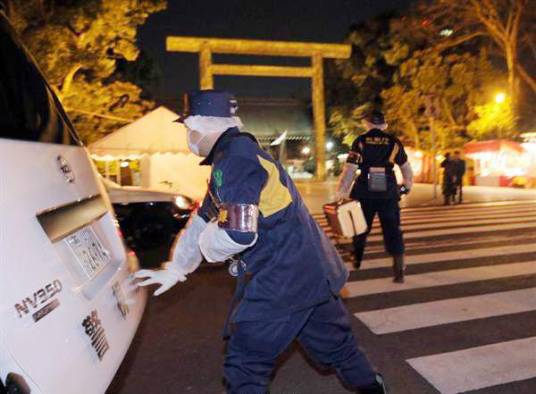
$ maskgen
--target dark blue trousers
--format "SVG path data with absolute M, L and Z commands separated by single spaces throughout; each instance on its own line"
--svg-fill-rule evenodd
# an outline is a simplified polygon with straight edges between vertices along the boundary
M 367 237 L 371 229 L 375 215 L 378 214 L 383 233 L 384 243 L 386 252 L 392 255 L 399 255 L 404 254 L 404 245 L 402 231 L 400 227 L 400 210 L 397 199 L 364 199 L 359 199 L 368 228 L 366 232 L 360 235 L 354 236 L 353 241 L 356 262 L 361 262 L 364 253 Z
M 334 297 L 329 301 L 311 308 L 295 313 L 284 319 L 276 321 L 235 322 L 228 344 L 224 367 L 224 372 L 228 394 L 266 394 L 277 357 L 296 339 L 311 357 L 320 365 L 334 368 L 340 378 L 349 388 L 356 388 L 374 383 L 376 373 L 363 353 L 358 347 L 352 332 L 348 312 L 340 299 Z

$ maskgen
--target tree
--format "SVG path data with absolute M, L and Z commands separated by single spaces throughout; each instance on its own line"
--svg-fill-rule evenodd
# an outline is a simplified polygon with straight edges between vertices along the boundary
M 468 134 L 475 139 L 511 138 L 517 137 L 515 131 L 515 117 L 513 112 L 510 98 L 506 98 L 503 102 L 500 103 L 493 101 L 475 107 L 476 119 L 468 125 Z
M 373 20 L 352 26 L 346 42 L 352 45 L 352 54 L 350 59 L 344 60 L 337 60 L 328 63 L 326 74 L 327 101 L 329 114 L 329 124 L 334 134 L 349 137 L 344 139 L 345 143 L 350 143 L 357 133 L 362 131 L 360 121 L 365 112 L 374 107 L 381 107 L 382 103 L 381 91 L 392 85 L 392 77 L 398 66 L 411 52 L 410 45 L 402 41 L 392 31 L 401 18 L 394 14 L 384 14 Z
M 436 0 L 431 3 L 424 3 L 420 9 L 425 18 L 420 25 L 437 39 L 436 49 L 447 49 L 475 39 L 479 37 L 489 38 L 494 45 L 497 52 L 505 61 L 508 77 L 508 89 L 514 113 L 518 113 L 519 97 L 519 77 L 523 79 L 532 90 L 536 94 L 536 80 L 533 74 L 527 71 L 521 60 L 520 52 L 526 51 L 532 54 L 532 62 L 536 57 L 536 52 L 534 44 L 535 25 L 534 20 L 535 12 L 534 5 L 530 6 L 528 0 L 469 0 L 465 1 L 453 0 Z
M 137 28 L 142 25 L 150 14 L 165 9 L 167 0 L 11 0 L 10 17 L 25 43 L 33 54 L 62 101 L 84 141 L 91 142 L 114 130 L 119 126 L 132 120 L 153 106 L 152 102 L 143 98 L 142 89 L 127 78 L 137 74 L 131 70 L 136 67 L 141 55 L 136 43 Z
M 414 51 L 410 58 L 401 64 L 394 78 L 393 86 L 383 91 L 382 96 L 385 101 L 384 108 L 393 128 L 402 130 L 404 135 L 417 147 L 430 148 L 431 144 L 429 125 L 430 119 L 425 110 L 427 105 L 427 96 L 434 96 L 437 108 L 434 125 L 439 147 L 443 149 L 460 146 L 467 137 L 466 128 L 479 116 L 474 107 L 485 102 L 488 88 L 500 80 L 500 76 L 489 63 L 485 50 L 477 56 L 468 53 L 443 55 L 433 50 Z

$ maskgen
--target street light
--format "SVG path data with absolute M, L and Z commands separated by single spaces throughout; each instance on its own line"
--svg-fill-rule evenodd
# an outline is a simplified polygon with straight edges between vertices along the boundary
M 495 95 L 495 102 L 498 104 L 503 104 L 506 99 L 506 94 L 504 92 L 500 92 Z
M 309 146 L 305 146 L 301 151 L 302 154 L 305 155 L 309 155 L 311 151 L 310 147 Z
M 327 141 L 326 145 L 326 149 L 328 152 L 332 150 L 334 146 L 334 142 L 330 140 L 328 141 Z

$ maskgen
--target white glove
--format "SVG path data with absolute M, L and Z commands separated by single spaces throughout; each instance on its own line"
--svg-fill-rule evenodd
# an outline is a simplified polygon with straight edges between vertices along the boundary
M 339 190 L 335 192 L 335 201 L 338 202 L 349 198 L 349 193 L 347 193 Z
M 206 228 L 207 224 L 200 216 L 194 215 L 184 229 L 177 237 L 171 255 L 171 261 L 165 262 L 160 270 L 143 270 L 137 271 L 134 275 L 135 278 L 149 278 L 144 281 L 136 284 L 139 286 L 145 286 L 153 284 L 158 284 L 162 285 L 153 293 L 157 296 L 168 290 L 179 281 L 186 281 L 186 275 L 197 269 L 203 259 L 199 247 L 199 237 L 202 231 Z
M 180 269 L 177 265 L 172 262 L 164 263 L 164 268 L 159 270 L 140 270 L 134 273 L 134 277 L 138 279 L 145 279 L 143 282 L 137 283 L 137 286 L 146 286 L 154 284 L 158 284 L 161 286 L 153 293 L 156 297 L 168 290 L 178 282 L 182 282 L 186 280 L 186 272 Z
M 406 161 L 400 168 L 403 178 L 403 185 L 410 191 L 413 185 L 413 173 L 412 168 L 409 162 L 410 161 Z

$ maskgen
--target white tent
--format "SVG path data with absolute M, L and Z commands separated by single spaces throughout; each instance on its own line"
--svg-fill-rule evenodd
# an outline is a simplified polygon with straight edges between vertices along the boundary
M 93 159 L 103 161 L 140 160 L 140 186 L 146 188 L 180 193 L 195 199 L 201 199 L 204 195 L 210 171 L 210 167 L 198 165 L 201 159 L 190 152 L 187 145 L 185 128 L 182 124 L 173 122 L 179 116 L 165 107 L 160 107 L 98 141 L 88 146 Z

